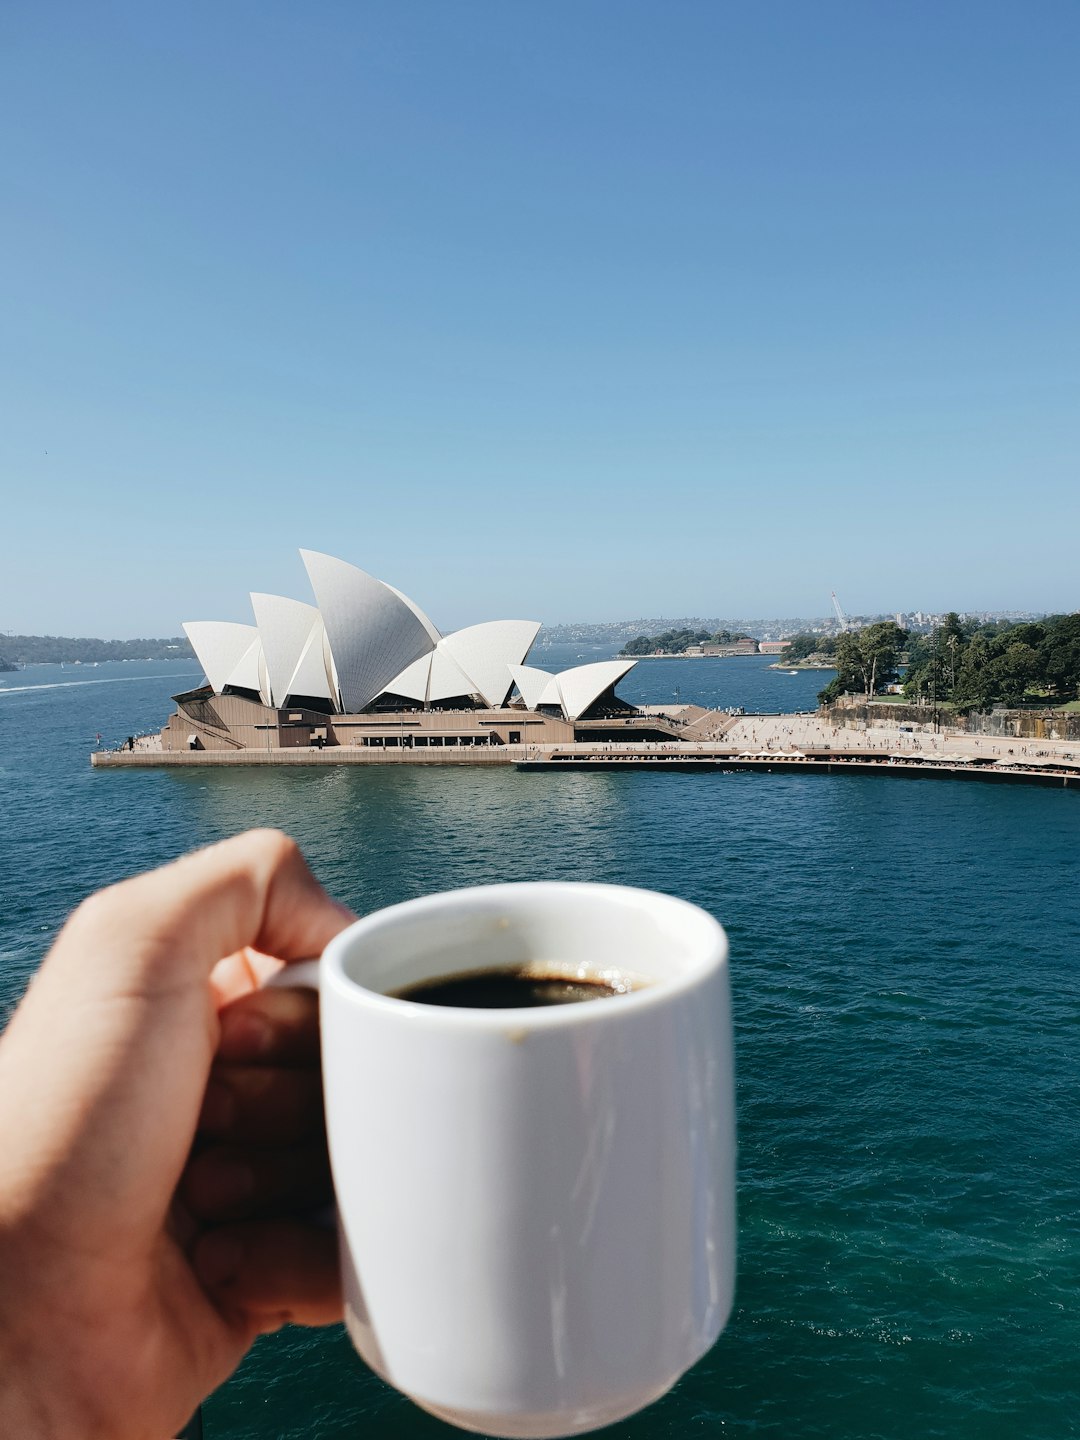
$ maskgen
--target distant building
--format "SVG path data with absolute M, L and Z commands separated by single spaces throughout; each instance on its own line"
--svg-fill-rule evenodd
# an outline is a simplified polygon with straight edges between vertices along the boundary
M 577 725 L 639 727 L 651 737 L 656 722 L 614 694 L 614 686 L 637 663 L 630 658 L 596 662 L 553 673 L 524 663 L 540 627 L 538 621 L 489 621 L 443 636 L 411 598 L 341 559 L 301 550 L 317 604 L 261 593 L 251 595 L 255 625 L 213 621 L 186 622 L 184 628 L 207 677 L 204 685 L 174 697 L 179 707 L 162 732 L 162 750 L 278 749 L 313 746 L 443 747 L 573 740 Z
M 774 641 L 763 641 L 759 642 L 757 647 L 760 653 L 764 654 L 777 656 L 782 655 L 785 650 L 790 647 L 790 640 L 776 640 Z
M 689 655 L 702 655 L 708 657 L 727 657 L 757 653 L 757 641 L 748 637 L 726 643 L 708 642 L 698 646 L 689 647 L 685 653 Z

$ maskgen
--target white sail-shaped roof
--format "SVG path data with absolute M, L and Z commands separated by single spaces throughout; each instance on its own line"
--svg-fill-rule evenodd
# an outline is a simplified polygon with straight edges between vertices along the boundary
M 490 707 L 499 707 L 506 700 L 512 681 L 510 666 L 521 663 L 531 647 L 540 628 L 539 622 L 506 620 L 480 623 L 452 633 L 440 642 L 440 650 L 445 650 L 472 681 L 466 692 L 459 691 L 454 693 L 478 693 Z
M 614 660 L 592 663 L 562 671 L 557 675 L 558 688 L 565 716 L 570 721 L 576 720 L 605 691 L 610 688 L 637 663 L 632 659 L 627 661 Z
M 324 669 L 329 681 L 331 697 L 336 707 L 340 705 L 340 685 L 338 679 L 336 666 L 330 645 L 324 622 L 322 628 L 322 648 L 324 660 Z
M 337 705 L 337 687 L 332 678 L 324 624 L 320 615 L 311 630 L 287 684 L 286 695 L 326 699 Z
M 331 698 L 321 658 L 322 621 L 317 607 L 287 597 L 253 592 L 250 597 L 258 627 L 267 669 L 272 703 L 277 706 L 284 706 L 288 694 L 295 693 Z M 319 665 L 323 672 L 316 689 L 299 691 L 290 683 L 315 629 L 319 632 Z
M 561 706 L 563 702 L 559 687 L 559 675 L 552 675 L 547 684 L 542 690 L 537 701 L 537 705 L 552 705 Z
M 428 689 L 433 651 L 415 661 L 391 681 L 385 688 L 390 693 L 420 702 L 425 702 L 428 698 Z
M 427 704 L 469 695 L 496 709 L 503 705 L 520 670 L 528 703 L 562 703 L 555 677 L 521 665 L 540 629 L 538 622 L 517 620 L 485 622 L 442 637 L 425 613 L 403 592 L 348 563 L 320 552 L 300 551 L 315 593 L 318 606 L 258 591 L 250 596 L 258 627 L 227 622 L 190 622 L 184 626 L 212 687 L 219 692 L 227 686 L 259 691 L 266 704 L 282 707 L 292 698 L 310 697 L 330 701 L 333 708 L 356 713 L 384 692 Z
M 431 665 L 427 698 L 431 702 L 446 700 L 454 697 L 471 695 L 478 692 L 476 685 L 470 676 L 465 673 L 441 644 L 432 654 L 430 658 Z
M 225 685 L 256 691 L 265 704 L 271 704 L 267 669 L 260 637 L 256 631 L 256 637 L 226 678 Z
M 425 703 L 441 701 L 455 697 L 470 696 L 478 692 L 475 683 L 440 645 L 427 655 L 420 658 L 391 680 L 385 688 L 386 692 Z
M 597 662 L 572 668 L 553 674 L 534 667 L 511 665 L 509 670 L 527 707 L 532 710 L 541 705 L 559 705 L 566 719 L 573 721 L 579 718 L 599 696 L 614 685 L 636 664 L 636 660 L 616 661 Z
M 441 637 L 440 633 L 426 615 L 412 599 L 401 591 L 387 582 L 380 582 L 406 605 L 414 614 L 424 627 L 434 644 L 437 644 Z
M 183 627 L 202 667 L 207 680 L 214 691 L 219 693 L 230 680 L 230 676 L 259 635 L 256 626 L 232 622 L 204 621 L 200 622 L 183 622 Z
M 323 619 L 336 673 L 342 708 L 351 714 L 362 710 L 407 666 L 434 648 L 434 628 L 418 608 L 384 583 L 344 561 L 320 553 L 301 551 Z
M 463 695 L 478 695 L 488 706 L 499 707 L 504 703 L 512 683 L 511 666 L 528 652 L 540 627 L 538 622 L 524 621 L 483 622 L 441 638 L 432 652 L 409 665 L 385 686 L 387 692 L 423 702 L 435 702 Z
M 551 673 L 535 667 L 512 664 L 508 668 L 514 683 L 517 687 L 527 708 L 534 710 L 541 701 L 541 697 L 549 685 L 556 677 Z M 557 697 L 555 703 L 559 703 Z

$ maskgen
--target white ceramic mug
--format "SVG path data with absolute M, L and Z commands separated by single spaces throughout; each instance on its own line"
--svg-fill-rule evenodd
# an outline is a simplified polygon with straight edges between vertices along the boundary
M 320 961 L 283 971 L 280 982 L 319 984 L 326 1114 L 340 1229 L 347 1327 L 358 1352 L 379 1375 L 433 1414 L 464 1428 L 510 1438 L 572 1435 L 618 1421 L 663 1395 L 717 1340 L 732 1306 L 735 1269 L 735 1162 L 733 1072 L 726 936 L 712 916 L 682 900 L 641 890 L 593 884 L 531 883 L 465 889 L 399 904 L 359 920 L 331 942 Z M 552 962 L 562 970 L 619 971 L 638 986 L 628 994 L 582 1003 L 511 1010 L 440 1008 L 385 993 L 434 977 L 516 965 L 524 961 Z

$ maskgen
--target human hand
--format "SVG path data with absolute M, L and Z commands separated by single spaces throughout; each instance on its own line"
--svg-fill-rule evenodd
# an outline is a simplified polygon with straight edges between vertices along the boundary
M 274 831 L 242 835 L 92 896 L 69 919 L 0 1042 L 0 1434 L 26 1440 L 160 1440 L 177 1432 L 204 1397 L 230 1374 L 257 1335 L 286 1323 L 327 1324 L 342 1316 L 334 1236 L 301 1218 L 330 1197 L 318 1064 L 317 1000 L 309 991 L 255 988 L 274 963 L 316 955 L 353 917 L 321 890 L 292 840 Z

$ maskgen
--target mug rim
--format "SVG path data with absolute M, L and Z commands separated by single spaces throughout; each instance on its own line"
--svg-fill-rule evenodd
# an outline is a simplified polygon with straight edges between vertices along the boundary
M 490 1030 L 549 1028 L 581 1024 L 607 1023 L 609 1018 L 663 1003 L 700 985 L 705 978 L 726 968 L 730 946 L 724 926 L 702 907 L 680 897 L 640 887 L 589 881 L 520 881 L 467 886 L 409 899 L 374 911 L 352 923 L 329 942 L 319 961 L 319 989 L 330 986 L 340 997 L 415 1025 L 466 1027 Z M 574 1005 L 485 1008 L 435 1006 L 374 990 L 346 973 L 345 963 L 357 940 L 400 925 L 411 917 L 448 908 L 467 908 L 526 895 L 536 898 L 544 893 L 592 897 L 612 903 L 621 900 L 660 907 L 687 927 L 686 948 L 690 958 L 683 972 L 648 983 L 619 997 L 619 1005 Z

